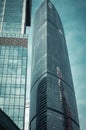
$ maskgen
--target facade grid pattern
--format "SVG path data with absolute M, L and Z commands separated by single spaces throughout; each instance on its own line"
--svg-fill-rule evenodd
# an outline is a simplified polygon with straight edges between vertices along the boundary
M 24 109 L 25 104 L 26 82 L 27 64 L 27 41 L 26 39 L 14 38 L 0 38 L 0 41 L 2 41 L 3 41 L 3 46 L 0 42 L 0 106 L 3 111 L 17 124 L 20 129 L 23 129 L 24 121 L 24 113 L 25 107 Z M 20 44 L 16 45 L 17 41 L 19 43 L 20 41 Z M 10 40 L 10 44 L 8 44 L 9 42 Z M 15 41 L 15 45 L 14 43 Z

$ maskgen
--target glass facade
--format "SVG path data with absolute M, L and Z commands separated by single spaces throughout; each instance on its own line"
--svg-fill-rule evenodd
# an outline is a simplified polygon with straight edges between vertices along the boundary
M 25 107 L 26 85 L 27 67 L 27 38 L 16 38 L 0 37 L 0 107 L 15 123 L 19 128 L 23 130 L 24 126 L 24 115 Z
M 64 32 L 62 24 L 59 16 L 53 4 L 49 1 L 44 1 L 36 12 L 34 20 L 33 40 L 32 51 L 33 52 L 32 59 L 32 76 L 31 93 L 30 100 L 31 98 L 30 105 L 30 130 L 59 130 L 80 130 L 79 124 L 78 117 L 76 102 L 75 95 L 72 78 L 69 60 L 67 50 Z
M 19 129 L 24 130 L 25 110 L 26 89 L 27 70 L 27 54 L 28 38 L 25 33 L 26 29 L 26 25 L 29 26 L 30 24 L 30 12 L 31 0 L 0 0 L 0 107 L 12 120 L 19 128 Z
M 21 33 L 23 34 L 25 30 L 25 24 L 29 25 L 28 24 L 30 20 L 30 13 L 29 15 L 30 9 L 30 0 L 14 0 L 16 1 L 12 0 L 0 0 L 0 32 L 5 33 Z M 26 11 L 28 11 L 28 14 L 26 14 Z M 26 4 L 27 2 L 27 6 L 26 8 Z M 26 18 L 27 16 L 28 18 L 28 19 Z

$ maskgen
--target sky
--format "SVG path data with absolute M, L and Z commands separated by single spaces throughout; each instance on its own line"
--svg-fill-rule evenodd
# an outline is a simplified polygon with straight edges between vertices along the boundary
M 66 40 L 69 56 L 71 67 L 73 79 L 75 91 L 77 103 L 78 112 L 79 116 L 80 126 L 80 130 L 86 130 L 86 0 L 51 0 L 51 1 L 55 6 L 59 14 L 63 24 Z M 43 0 L 33 0 L 32 5 L 32 14 L 31 27 L 29 27 L 29 33 L 28 31 L 29 36 L 29 40 L 28 49 L 29 47 L 28 56 L 29 57 L 28 64 L 28 78 L 29 80 L 27 80 L 27 86 L 30 91 L 30 75 L 31 70 L 30 66 L 31 62 L 31 58 L 32 36 L 33 20 L 35 12 Z M 29 99 L 29 95 L 27 92 L 27 99 Z

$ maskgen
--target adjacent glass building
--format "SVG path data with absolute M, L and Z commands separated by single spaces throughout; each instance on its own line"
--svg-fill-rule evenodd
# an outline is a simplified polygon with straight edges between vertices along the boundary
M 74 89 L 71 72 L 70 66 L 67 49 L 64 32 L 62 24 L 58 13 L 53 4 L 48 0 L 44 0 L 44 1 L 38 9 L 35 15 L 34 22 L 33 38 L 32 53 L 33 51 L 32 58 L 32 76 L 30 98 L 30 122 L 29 126 L 30 130 L 80 130 L 79 124 L 78 117 L 76 102 Z
M 25 30 L 26 24 L 27 26 L 30 25 L 30 12 L 31 0 L 14 0 L 16 1 L 12 0 L 0 0 L 0 32 L 5 33 L 20 33 L 18 34 L 22 33 L 22 35 L 25 31 Z
M 7 37 L 1 37 L 0 40 L 0 107 L 13 121 L 17 124 L 19 128 L 23 129 L 24 122 L 25 98 L 26 94 L 25 94 L 26 89 L 26 85 L 27 63 L 27 38 L 23 38 Z
M 0 107 L 11 119 L 18 127 L 19 129 L 24 130 L 25 111 L 25 107 L 26 91 L 26 87 L 27 69 L 27 56 L 28 38 L 26 34 L 25 35 L 26 27 L 30 25 L 30 0 L 0 0 Z

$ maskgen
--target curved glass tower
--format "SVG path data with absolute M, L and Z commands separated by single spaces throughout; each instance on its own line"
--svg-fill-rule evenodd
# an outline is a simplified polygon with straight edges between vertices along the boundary
M 31 90 L 31 94 L 30 99 L 31 97 L 30 106 L 30 130 L 78 130 L 80 129 L 79 124 L 77 111 L 75 95 L 72 78 L 70 66 L 67 49 L 64 32 L 62 24 L 59 16 L 56 9 L 55 8 L 51 2 L 45 0 L 41 5 L 37 11 L 35 15 L 34 21 L 33 42 L 32 53 L 33 51 L 32 60 L 32 79 Z

